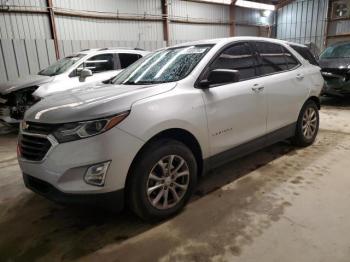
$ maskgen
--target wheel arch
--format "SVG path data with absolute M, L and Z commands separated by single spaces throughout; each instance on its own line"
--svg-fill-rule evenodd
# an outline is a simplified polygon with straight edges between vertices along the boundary
M 194 156 L 196 160 L 198 168 L 198 175 L 201 175 L 204 170 L 203 161 L 203 154 L 202 149 L 198 141 L 192 133 L 184 129 L 178 128 L 169 128 L 171 129 L 164 130 L 156 134 L 147 141 L 138 152 L 134 158 L 130 166 L 125 183 L 125 187 L 127 190 L 129 181 L 132 171 L 135 167 L 135 165 L 143 152 L 146 150 L 147 146 L 156 141 L 160 139 L 172 139 L 180 142 L 186 145 L 190 149 Z
M 312 96 L 308 98 L 304 104 L 309 101 L 312 101 L 316 103 L 318 109 L 320 110 L 321 108 L 321 103 L 319 97 L 315 96 Z

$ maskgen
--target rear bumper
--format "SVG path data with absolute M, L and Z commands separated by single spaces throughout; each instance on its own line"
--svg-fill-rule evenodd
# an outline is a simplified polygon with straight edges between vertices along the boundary
M 74 194 L 69 193 L 65 193 L 59 190 L 52 185 L 47 182 L 42 180 L 23 173 L 23 179 L 26 187 L 34 192 L 47 198 L 57 203 L 67 205 L 78 205 L 100 207 L 106 208 L 117 212 L 122 210 L 124 206 L 124 190 L 122 189 L 115 191 L 106 193 Z

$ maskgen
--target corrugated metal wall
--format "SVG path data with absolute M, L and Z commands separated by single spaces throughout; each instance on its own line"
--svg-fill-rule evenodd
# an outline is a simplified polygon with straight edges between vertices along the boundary
M 195 21 L 228 22 L 229 20 L 229 8 L 228 6 L 184 1 L 178 0 L 171 0 L 168 7 L 169 16 L 176 19 L 190 19 Z M 169 27 L 170 33 L 170 39 L 173 41 L 183 41 L 203 39 L 208 38 L 212 38 L 225 37 L 229 36 L 229 25 L 214 25 L 192 24 L 170 23 Z
M 60 8 L 66 8 L 76 10 L 98 11 L 105 12 L 109 12 L 132 13 L 139 13 L 157 14 L 161 15 L 161 5 L 160 1 L 156 0 L 131 0 L 127 1 L 123 0 L 53 0 L 54 6 Z
M 238 25 L 237 27 L 236 25 L 236 35 L 241 36 L 258 36 L 259 34 L 259 28 L 255 26 L 242 26 Z
M 47 14 L 12 14 L 0 13 L 0 38 L 11 39 L 46 39 L 50 38 L 49 20 Z M 8 0 L 7 4 L 11 6 L 20 6 L 24 8 L 24 9 L 30 7 L 36 8 L 39 10 L 46 7 L 46 0 Z M 1 0 L 0 4 L 2 4 Z
M 170 36 L 172 41 L 182 41 L 195 40 L 209 38 L 213 38 L 228 37 L 229 35 L 230 28 L 228 24 L 230 20 L 229 6 L 204 3 L 174 0 L 170 1 L 169 10 L 169 15 L 175 18 L 186 19 L 190 18 L 194 20 L 203 21 L 207 21 L 223 23 L 227 23 L 227 25 L 216 24 L 216 25 L 189 24 L 173 23 L 170 24 Z M 262 16 L 261 11 L 247 8 L 235 7 L 235 20 L 238 25 L 236 29 L 236 36 L 259 36 L 258 27 L 245 26 L 239 24 L 246 24 L 259 26 L 264 25 L 269 25 L 273 24 L 273 15 L 271 15 L 267 18 Z
M 236 23 L 240 23 L 254 25 L 270 25 L 274 24 L 274 17 L 272 12 L 268 17 L 264 17 L 262 12 L 261 10 L 245 8 L 240 7 L 236 7 L 235 10 L 235 17 Z
M 122 40 L 124 41 L 129 40 L 152 41 L 162 41 L 163 37 L 162 22 L 149 22 L 127 21 L 107 20 L 61 16 L 57 16 L 56 20 L 57 22 L 57 28 L 58 38 L 64 40 Z
M 52 63 L 56 60 L 53 40 L 45 39 L 47 40 L 41 39 L 34 40 L 28 39 L 24 40 L 18 39 L 0 39 L 0 80 L 13 79 L 30 74 L 35 74 L 41 69 L 46 67 Z
M 48 13 L 37 14 L 29 13 L 8 13 L 0 12 L 0 82 L 13 79 L 31 73 L 35 73 L 55 60 L 55 53 L 51 34 Z M 83 18 L 56 14 L 56 25 L 59 42 L 59 50 L 62 57 L 85 48 L 112 46 L 128 46 L 144 48 L 150 50 L 154 50 L 165 46 L 163 39 L 163 27 L 161 21 L 134 21 L 88 18 Z M 169 26 L 170 44 L 175 44 L 181 42 L 202 39 L 225 37 L 229 36 L 229 27 L 230 17 L 229 6 L 178 0 L 168 0 Z M 77 11 L 89 14 L 115 14 L 161 19 L 161 0 L 53 0 L 54 11 Z M 259 35 L 258 27 L 242 25 L 242 24 L 259 25 L 273 23 L 271 19 L 262 18 L 260 11 L 236 7 L 235 19 L 238 24 L 236 28 L 236 35 Z M 0 5 L 5 3 L 12 8 L 16 8 L 46 12 L 46 0 L 12 0 L 4 1 L 0 0 Z M 172 22 L 172 19 L 187 19 L 206 23 L 204 24 Z M 214 22 L 222 24 L 209 24 Z
M 72 17 L 56 15 L 56 26 L 59 40 L 86 40 L 159 41 L 163 41 L 163 32 L 162 23 L 158 21 L 153 22 L 147 21 L 119 21 L 115 20 Z M 161 17 L 161 4 L 160 0 L 133 0 L 129 1 L 123 0 L 53 0 L 54 7 L 58 10 L 63 10 L 88 11 L 127 14 L 135 14 L 153 16 L 159 18 Z M 49 21 L 47 14 L 26 14 L 0 13 L 0 39 L 51 39 Z M 178 0 L 169 0 L 168 5 L 169 17 L 176 18 L 185 18 L 196 19 L 200 21 L 207 21 L 228 23 L 230 19 L 229 16 L 229 6 L 222 5 L 201 3 Z M 207 38 L 224 37 L 229 36 L 229 25 L 182 24 L 173 22 L 169 24 L 170 34 L 170 39 L 174 41 L 180 40 L 184 41 Z M 260 25 L 264 23 L 272 23 L 272 19 L 264 19 L 257 10 L 236 7 L 235 18 L 237 23 Z M 45 10 L 46 4 L 46 0 L 9 0 L 7 3 L 12 6 L 17 6 L 25 8 L 38 8 L 38 10 Z M 244 31 L 244 26 L 242 30 L 238 30 L 238 33 L 245 35 L 253 30 Z
M 321 50 L 324 48 L 324 40 L 327 12 L 328 0 L 298 0 L 278 10 L 277 17 L 277 38 L 295 42 L 304 44 L 305 43 L 315 43 L 317 47 Z
M 130 21 L 123 21 L 73 17 L 61 16 L 58 15 L 56 19 L 58 35 L 59 39 L 66 40 L 120 40 L 125 41 L 129 40 L 156 41 L 163 41 L 163 35 L 162 22 Z M 79 10 L 99 12 L 125 14 L 143 14 L 148 16 L 161 17 L 161 2 L 158 0 L 134 0 L 130 1 L 120 0 L 70 0 L 54 0 L 54 5 L 56 9 L 73 10 Z

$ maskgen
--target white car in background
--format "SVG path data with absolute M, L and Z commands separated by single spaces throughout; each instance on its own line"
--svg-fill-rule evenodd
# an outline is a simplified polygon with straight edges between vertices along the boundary
M 86 203 L 96 205 L 106 205 L 115 209 L 120 208 L 126 203 L 137 215 L 146 220 L 158 220 L 175 214 L 183 208 L 194 191 L 197 179 L 204 171 L 251 152 L 285 139 L 290 139 L 298 146 L 310 146 L 318 134 L 320 105 L 319 96 L 324 83 L 319 67 L 312 64 L 290 46 L 288 42 L 271 39 L 248 37 L 235 37 L 187 43 L 157 51 L 144 57 L 98 88 L 87 88 L 73 93 L 53 95 L 35 104 L 27 111 L 19 134 L 18 157 L 26 187 L 57 202 Z
M 148 52 L 140 49 L 116 48 L 102 48 L 98 49 L 90 49 L 84 50 L 76 54 L 68 56 L 58 61 L 46 68 L 42 70 L 36 75 L 31 75 L 9 82 L 0 85 L 0 121 L 6 124 L 16 124 L 22 119 L 25 111 L 32 105 L 43 98 L 58 92 L 64 91 L 85 85 L 110 79 L 115 76 L 123 69 L 127 67 L 148 53 Z

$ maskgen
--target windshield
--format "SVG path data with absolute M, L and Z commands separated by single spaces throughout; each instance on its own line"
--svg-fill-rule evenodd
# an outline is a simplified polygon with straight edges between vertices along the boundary
M 344 44 L 343 44 L 327 47 L 320 56 L 320 59 L 339 58 L 350 58 L 350 43 L 346 43 Z
M 70 56 L 66 57 L 58 61 L 46 68 L 42 70 L 38 73 L 39 75 L 52 76 L 58 75 L 63 73 L 66 71 L 79 60 L 83 57 L 87 55 L 84 54 L 76 54 L 78 55 Z
M 172 82 L 180 80 L 187 76 L 199 62 L 210 49 L 213 45 L 195 45 L 193 46 L 187 46 L 167 49 L 156 52 L 146 56 L 130 66 L 112 80 L 113 84 L 135 85 L 161 83 Z

